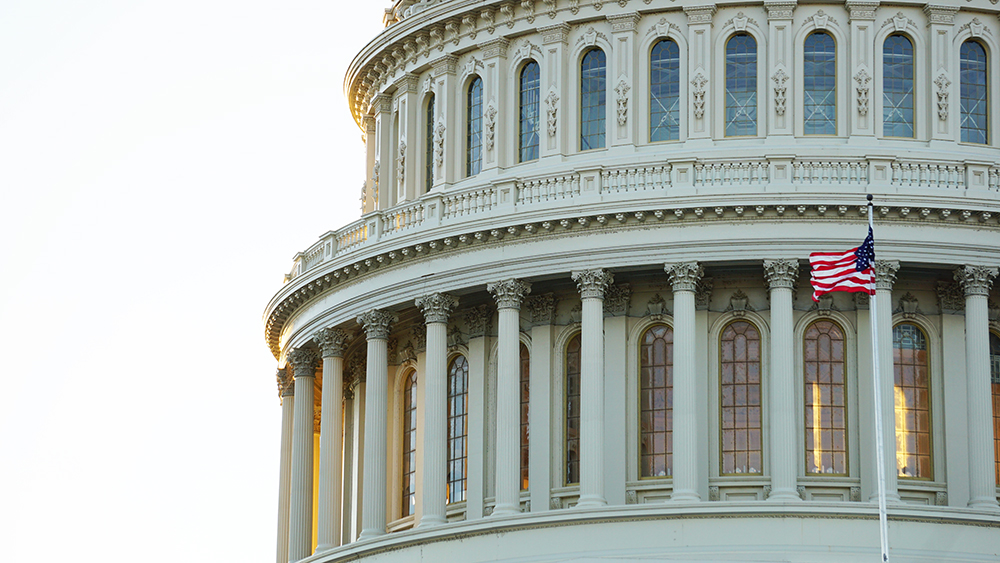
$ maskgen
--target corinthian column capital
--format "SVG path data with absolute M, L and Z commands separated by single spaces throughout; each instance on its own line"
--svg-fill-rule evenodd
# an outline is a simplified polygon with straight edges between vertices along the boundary
M 975 265 L 966 265 L 955 270 L 954 275 L 954 279 L 962 286 L 965 296 L 977 295 L 988 296 L 993 280 L 998 274 L 998 268 L 994 267 Z
M 698 282 L 704 274 L 704 268 L 697 262 L 684 262 L 686 263 L 665 264 L 664 269 L 668 274 L 670 282 L 675 292 L 682 291 L 688 291 L 695 292 Z
M 771 289 L 780 288 L 786 288 L 791 289 L 799 273 L 799 265 L 797 260 L 791 259 L 781 259 L 777 260 L 765 260 L 764 265 L 765 275 Z
M 288 361 L 292 366 L 294 371 L 294 375 L 297 380 L 300 377 L 314 377 L 316 368 L 317 356 L 315 352 L 309 349 L 301 348 L 296 348 L 291 350 L 288 356 Z
M 278 385 L 279 397 L 294 396 L 294 380 L 288 369 L 278 369 L 276 373 L 277 385 Z
M 415 299 L 415 304 L 424 313 L 426 323 L 447 323 L 451 313 L 458 303 L 458 299 L 450 294 L 442 293 L 435 293 Z
M 605 292 L 614 279 L 613 274 L 602 269 L 573 272 L 571 276 L 573 281 L 577 283 L 582 299 L 603 299 Z
M 391 325 L 398 320 L 397 316 L 385 310 L 374 309 L 361 315 L 357 318 L 357 322 L 365 329 L 368 340 L 383 339 L 387 339 L 391 329 Z
M 882 290 L 891 291 L 896 278 L 900 265 L 898 261 L 890 260 L 875 260 L 873 266 L 876 278 L 876 290 Z
M 516 279 L 509 279 L 498 282 L 487 284 L 487 291 L 495 296 L 498 309 L 520 309 L 521 304 L 525 296 L 530 293 L 531 284 L 522 280 Z
M 349 334 L 345 331 L 341 329 L 331 328 L 322 328 L 313 339 L 320 347 L 322 357 L 342 357 L 347 346 L 349 338 Z

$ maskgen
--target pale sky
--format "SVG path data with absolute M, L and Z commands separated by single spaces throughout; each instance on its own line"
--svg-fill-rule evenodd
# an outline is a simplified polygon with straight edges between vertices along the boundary
M 0 354 L 4 366 L 0 371 L 0 561 L 38 561 L 253 562 L 274 558 L 280 409 L 274 377 L 276 364 L 263 339 L 262 312 L 297 252 L 358 216 L 364 150 L 341 89 L 350 59 L 380 31 L 385 0 L 344 0 L 3 0 L 0 5 Z

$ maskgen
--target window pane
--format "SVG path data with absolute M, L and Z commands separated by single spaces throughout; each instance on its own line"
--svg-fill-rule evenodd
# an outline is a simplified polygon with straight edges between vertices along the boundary
M 901 35 L 892 35 L 885 40 L 883 54 L 883 106 L 884 136 L 914 138 L 914 124 L 913 120 L 914 102 L 913 96 L 914 84 L 914 58 L 912 44 L 909 39 Z
M 808 327 L 804 336 L 804 370 L 806 457 L 806 472 L 810 474 L 847 474 L 847 451 L 846 418 L 844 405 L 845 387 L 843 377 L 834 377 L 833 373 L 843 373 L 844 367 L 843 354 L 838 351 L 844 347 L 844 335 L 839 326 L 830 321 L 817 321 Z
M 415 461 L 416 439 L 416 372 L 410 371 L 407 376 L 404 384 L 403 413 L 403 457 L 402 480 L 402 516 L 407 516 L 415 513 Z
M 466 483 L 466 468 L 467 406 L 468 364 L 464 356 L 457 356 L 450 363 L 448 373 L 448 463 L 447 490 L 446 494 L 448 503 L 460 502 L 465 499 Z
M 961 49 L 961 67 L 960 71 L 961 83 L 961 141 L 966 142 L 984 144 L 988 143 L 988 118 L 987 105 L 988 101 L 987 72 L 987 59 L 985 50 L 982 45 L 975 41 L 970 40 L 963 43 Z
M 815 32 L 807 37 L 804 46 L 804 133 L 808 135 L 836 135 L 836 47 L 832 36 L 825 32 Z
M 477 76 L 469 86 L 467 98 L 467 141 L 466 176 L 477 175 L 481 171 L 482 153 L 482 80 Z
M 926 373 L 929 369 L 926 337 L 915 324 L 903 323 L 893 328 L 893 346 L 896 448 L 898 475 L 904 478 L 932 478 L 930 440 L 930 412 L 929 385 L 926 377 L 917 377 L 921 373 Z
M 642 336 L 640 352 L 640 477 L 672 477 L 672 380 L 673 334 L 671 327 L 658 325 L 648 329 Z
M 539 124 L 540 102 L 540 78 L 539 65 L 533 61 L 526 64 L 520 74 L 520 107 L 519 130 L 519 163 L 537 159 L 539 155 Z
M 753 37 L 745 33 L 735 34 L 727 41 L 726 52 L 726 136 L 757 136 L 757 46 Z
M 680 102 L 679 97 L 680 82 L 679 75 L 680 58 L 678 44 L 672 40 L 668 39 L 657 42 L 652 49 L 650 59 L 650 141 L 655 142 L 679 139 Z
M 723 331 L 721 339 L 721 349 L 730 351 L 720 356 L 721 372 L 735 374 L 732 378 L 723 377 L 721 382 L 721 409 L 723 432 L 721 474 L 761 473 L 762 448 L 761 443 L 760 374 L 760 334 L 753 325 L 745 321 L 737 321 L 728 325 Z
M 564 480 L 566 485 L 579 483 L 579 439 L 580 417 L 580 380 L 581 336 L 578 334 L 569 341 L 566 352 L 565 416 L 566 414 L 565 457 L 566 463 Z
M 605 147 L 606 59 L 604 52 L 599 49 L 591 49 L 583 58 L 581 65 L 581 142 L 580 149 L 585 150 L 601 148 Z
M 430 94 L 426 105 L 425 128 L 425 192 L 429 192 L 433 188 L 434 153 L 433 155 L 434 141 L 435 99 L 433 94 Z

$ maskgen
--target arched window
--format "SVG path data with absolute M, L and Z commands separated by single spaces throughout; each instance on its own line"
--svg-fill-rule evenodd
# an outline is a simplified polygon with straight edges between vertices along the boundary
M 581 65 L 581 112 L 580 121 L 581 133 L 580 150 L 605 148 L 606 87 L 606 55 L 601 49 L 592 49 L 584 55 Z
M 401 504 L 402 516 L 407 516 L 415 513 L 416 426 L 417 385 L 416 372 L 411 370 L 407 375 L 404 383 L 403 404 L 403 429 L 402 449 L 403 453 L 402 466 L 402 489 Z
M 529 61 L 522 69 L 520 75 L 520 81 L 519 149 L 519 162 L 525 162 L 537 159 L 539 155 L 539 124 L 540 102 L 540 76 L 539 65 L 533 61 Z
M 566 350 L 565 407 L 565 470 L 564 481 L 566 485 L 579 483 L 579 452 L 581 361 L 581 337 L 579 333 L 568 342 Z
M 721 474 L 758 474 L 762 472 L 761 405 L 761 339 L 758 330 L 747 321 L 734 321 L 724 328 L 721 337 L 721 426 L 722 430 L 721 465 Z
M 650 54 L 650 142 L 679 140 L 680 124 L 680 55 L 677 43 L 669 38 L 658 41 L 653 47 Z
M 529 422 L 530 360 L 528 348 L 521 342 L 520 347 L 520 480 L 521 490 L 527 490 L 529 483 Z
M 962 44 L 960 52 L 961 112 L 961 141 L 971 143 L 986 144 L 988 140 L 988 110 L 987 58 L 985 49 L 978 41 L 968 40 Z
M 845 362 L 845 337 L 840 327 L 831 321 L 821 320 L 810 324 L 805 331 L 803 352 L 804 366 L 804 393 L 806 474 L 831 474 L 844 475 L 848 473 L 846 407 Z
M 466 157 L 466 176 L 472 176 L 477 174 L 481 171 L 482 159 L 482 124 L 483 102 L 483 87 L 481 78 L 475 77 L 469 86 L 467 94 L 467 122 Z
M 467 397 L 469 367 L 466 358 L 460 355 L 455 357 L 449 364 L 448 377 L 448 424 L 447 428 L 448 448 L 447 503 L 465 501 L 467 465 Z
M 434 138 L 435 116 L 435 98 L 432 92 L 428 97 L 426 106 L 425 127 L 425 152 L 424 156 L 425 162 L 425 192 L 429 192 L 433 188 L 434 176 Z
M 921 329 L 912 323 L 901 323 L 893 328 L 893 347 L 896 451 L 898 475 L 903 478 L 915 478 L 932 479 L 931 450 L 931 428 L 929 386 L 929 370 L 927 338 Z
M 899 137 L 910 138 L 914 137 L 914 52 L 912 43 L 906 36 L 896 34 L 886 38 L 883 50 L 883 134 L 888 137 Z
M 747 33 L 737 33 L 729 39 L 726 46 L 726 124 L 725 133 L 726 137 L 741 136 L 757 136 L 757 47 L 755 39 Z
M 804 133 L 808 135 L 835 135 L 837 131 L 836 122 L 836 44 L 831 34 L 819 31 L 810 34 L 806 39 L 804 45 L 803 77 L 804 83 Z
M 640 477 L 672 477 L 672 438 L 673 376 L 672 372 L 673 354 L 673 330 L 665 325 L 655 325 L 644 332 L 641 339 L 639 370 L 640 396 Z
M 996 479 L 997 483 L 1000 483 L 1000 335 L 994 332 L 990 332 L 990 367 L 992 394 L 994 437 L 995 450 L 994 457 L 995 461 Z

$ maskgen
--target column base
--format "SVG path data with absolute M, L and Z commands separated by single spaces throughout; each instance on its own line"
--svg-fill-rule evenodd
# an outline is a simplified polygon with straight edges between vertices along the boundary
M 322 545 L 317 545 L 316 550 L 315 548 L 314 555 L 322 552 L 331 550 L 336 548 L 340 546 L 329 544 L 324 544 Z
M 607 506 L 607 501 L 601 495 L 586 494 L 581 496 L 575 508 L 599 508 Z
M 700 496 L 695 490 L 677 490 L 672 493 L 670 499 L 671 502 L 700 502 L 701 500 Z
M 426 528 L 443 525 L 448 522 L 445 517 L 438 515 L 430 515 L 424 514 L 421 518 L 416 528 Z
M 887 492 L 885 495 L 887 505 L 897 505 L 902 504 L 901 497 L 896 493 L 891 493 Z M 878 495 L 879 494 L 875 493 L 869 496 L 869 502 L 876 504 L 878 503 Z
M 800 502 L 803 500 L 795 489 L 786 489 L 773 489 L 767 498 L 768 501 L 781 502 Z
M 1000 511 L 1000 503 L 998 503 L 997 499 L 992 497 L 978 497 L 970 500 L 968 504 L 969 508 L 992 511 L 993 512 Z
M 521 513 L 520 506 L 509 503 L 502 503 L 496 505 L 490 517 L 516 515 Z
M 363 529 L 358 538 L 358 541 L 362 541 L 377 538 L 387 534 L 384 531 L 373 529 Z

